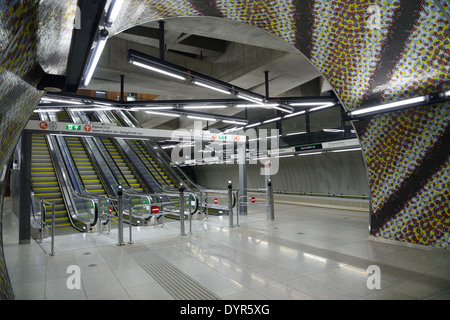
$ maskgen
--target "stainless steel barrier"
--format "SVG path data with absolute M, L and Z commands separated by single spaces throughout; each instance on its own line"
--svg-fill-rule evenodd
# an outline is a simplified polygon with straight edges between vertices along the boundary
M 258 189 L 249 189 L 251 188 L 245 189 L 248 193 L 246 195 L 238 196 L 237 212 L 237 216 L 239 219 L 240 211 L 240 206 L 251 206 L 262 205 L 267 208 L 267 220 L 275 220 L 274 205 L 274 201 L 272 183 L 270 177 L 267 181 L 267 187 Z M 255 195 L 260 195 L 264 192 L 265 194 L 265 201 L 261 201 L 256 198 Z M 239 226 L 239 221 L 238 224 Z
M 40 233 L 40 238 L 39 243 L 44 243 L 44 238 L 43 240 L 44 232 L 44 231 L 46 227 L 50 229 L 51 229 L 51 249 L 50 256 L 54 256 L 55 254 L 55 202 L 48 202 L 41 198 L 37 198 L 36 196 L 32 195 L 33 198 L 39 201 L 40 206 L 41 210 Z M 46 224 L 46 206 L 44 205 L 51 205 L 52 209 L 52 216 L 51 225 Z

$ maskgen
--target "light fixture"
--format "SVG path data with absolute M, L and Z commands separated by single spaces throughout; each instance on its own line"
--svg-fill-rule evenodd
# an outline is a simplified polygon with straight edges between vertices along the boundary
M 182 76 L 157 68 L 153 67 L 149 65 L 135 60 L 131 60 L 130 62 L 135 65 L 146 69 L 160 73 L 177 79 L 182 80 L 186 80 L 186 78 Z
M 245 122 L 240 121 L 226 120 L 222 120 L 222 122 L 233 124 L 245 125 L 247 123 Z
M 273 105 L 273 108 L 281 111 L 289 113 L 293 113 L 293 110 L 279 105 L 275 105 L 274 107 Z
M 295 132 L 286 134 L 286 136 L 290 136 L 297 135 L 306 134 L 306 132 L 302 132 L 304 131 L 300 132 Z
M 92 52 L 86 69 L 84 74 L 83 81 L 83 87 L 87 87 L 92 77 L 100 57 L 104 48 L 105 47 L 108 35 L 108 31 L 105 29 L 101 29 L 103 30 L 100 30 L 98 35 L 98 39 Z
M 301 111 L 289 114 L 284 116 L 283 119 L 292 117 L 301 115 L 306 113 L 306 111 L 304 110 L 302 111 Z
M 77 101 L 65 100 L 52 98 L 44 97 L 40 99 L 43 101 L 52 102 L 54 102 L 64 104 L 71 104 L 82 105 L 83 103 L 84 102 Z
M 264 101 L 263 99 L 256 97 L 238 93 L 236 96 L 239 98 L 249 101 L 254 102 L 260 104 Z
M 353 148 L 351 149 L 347 149 L 333 150 L 330 152 L 345 152 L 354 151 L 358 151 L 362 149 L 360 148 Z
M 417 103 L 424 102 L 428 99 L 428 96 L 422 96 L 414 98 L 400 101 L 399 101 L 377 106 L 371 107 L 366 108 L 353 111 L 350 112 L 349 115 L 352 116 L 370 113 L 373 112 L 391 109 L 403 106 L 405 106 Z
M 261 124 L 261 122 L 256 122 L 258 123 L 254 123 L 246 126 L 245 128 L 249 128 L 257 126 Z
M 173 117 L 180 117 L 180 115 L 179 114 L 169 113 L 158 112 L 152 111 L 145 111 L 145 113 L 159 115 Z
M 280 120 L 281 118 L 282 117 L 277 117 L 275 118 L 263 121 L 263 125 L 264 124 Z
M 187 118 L 194 119 L 209 121 L 215 121 L 218 119 L 206 117 L 194 116 L 187 116 Z
M 171 106 L 145 106 L 143 107 L 133 107 L 129 109 L 130 111 L 143 110 L 169 110 L 175 108 Z
M 183 106 L 183 109 L 214 109 L 227 108 L 227 105 L 209 105 L 195 106 L 191 106 L 185 105 L 187 106 Z
M 37 109 L 32 112 L 36 113 L 49 112 L 58 112 L 62 110 L 60 109 L 53 109 L 49 108 L 47 109 Z
M 289 154 L 291 155 L 284 155 L 278 156 L 275 158 L 278 158 L 291 157 L 295 155 L 293 154 Z
M 315 107 L 308 110 L 311 112 L 327 108 L 334 106 L 334 103 L 328 103 L 324 104 L 320 106 Z
M 324 152 L 308 152 L 310 153 L 305 153 L 297 154 L 297 156 L 305 156 L 310 155 L 321 154 Z
M 321 106 L 325 104 L 331 103 L 333 102 L 300 102 L 298 103 L 289 103 L 290 106 Z
M 344 132 L 344 130 L 340 129 L 323 129 L 324 132 L 330 132 L 335 133 Z
M 231 92 L 223 89 L 218 88 L 214 86 L 209 85 L 202 82 L 200 82 L 197 80 L 193 80 L 192 83 L 197 85 L 200 86 L 217 91 L 223 93 L 227 94 L 231 94 Z
M 113 24 L 117 17 L 123 4 L 123 0 L 112 0 L 107 12 L 106 16 L 105 21 L 106 26 L 110 27 Z

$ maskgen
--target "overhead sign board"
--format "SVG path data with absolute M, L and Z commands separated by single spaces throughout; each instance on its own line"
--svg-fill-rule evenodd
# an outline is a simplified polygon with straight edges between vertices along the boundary
M 25 128 L 26 130 L 39 131 L 42 133 L 65 134 L 85 134 L 88 136 L 112 136 L 120 138 L 133 138 L 137 139 L 156 138 L 162 138 L 167 139 L 175 137 L 179 139 L 187 140 L 187 139 L 207 141 L 221 141 L 246 142 L 246 136 L 236 135 L 228 135 L 212 133 L 208 131 L 193 132 L 193 133 L 181 130 L 163 130 L 143 128 L 139 128 L 116 126 L 97 124 L 93 123 L 89 124 L 82 124 L 61 122 L 49 121 L 30 120 Z

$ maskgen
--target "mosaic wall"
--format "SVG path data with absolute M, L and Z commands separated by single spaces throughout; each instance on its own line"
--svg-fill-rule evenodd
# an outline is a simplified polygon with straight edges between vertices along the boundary
M 112 35 L 139 24 L 165 17 L 188 16 L 216 16 L 262 28 L 295 46 L 314 63 L 331 84 L 347 110 L 354 110 L 369 104 L 392 101 L 407 97 L 449 89 L 450 33 L 449 22 L 432 0 L 289 0 L 127 0 L 123 6 L 122 13 L 110 31 Z M 357 126 L 368 170 L 372 195 L 372 236 L 447 248 L 449 243 L 449 209 L 448 178 L 449 174 L 448 103 L 377 116 Z M 0 89 L 0 165 L 8 164 L 19 135 L 41 94 L 34 89 L 43 72 L 63 75 L 70 46 L 71 28 L 74 20 L 77 0 L 5 0 L 0 2 L 0 58 L 1 62 Z M 1 299 L 11 297 L 11 291 L 2 252 L 0 252 Z M 450 11 L 448 1 L 437 0 L 446 11 Z

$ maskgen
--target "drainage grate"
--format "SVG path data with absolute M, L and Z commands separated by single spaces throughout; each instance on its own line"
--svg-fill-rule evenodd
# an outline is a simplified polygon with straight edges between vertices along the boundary
M 147 247 L 141 246 L 134 246 L 126 248 L 131 257 L 150 275 L 176 300 L 220 300 L 220 298 L 212 292 L 193 279 L 159 255 L 157 254 Z

